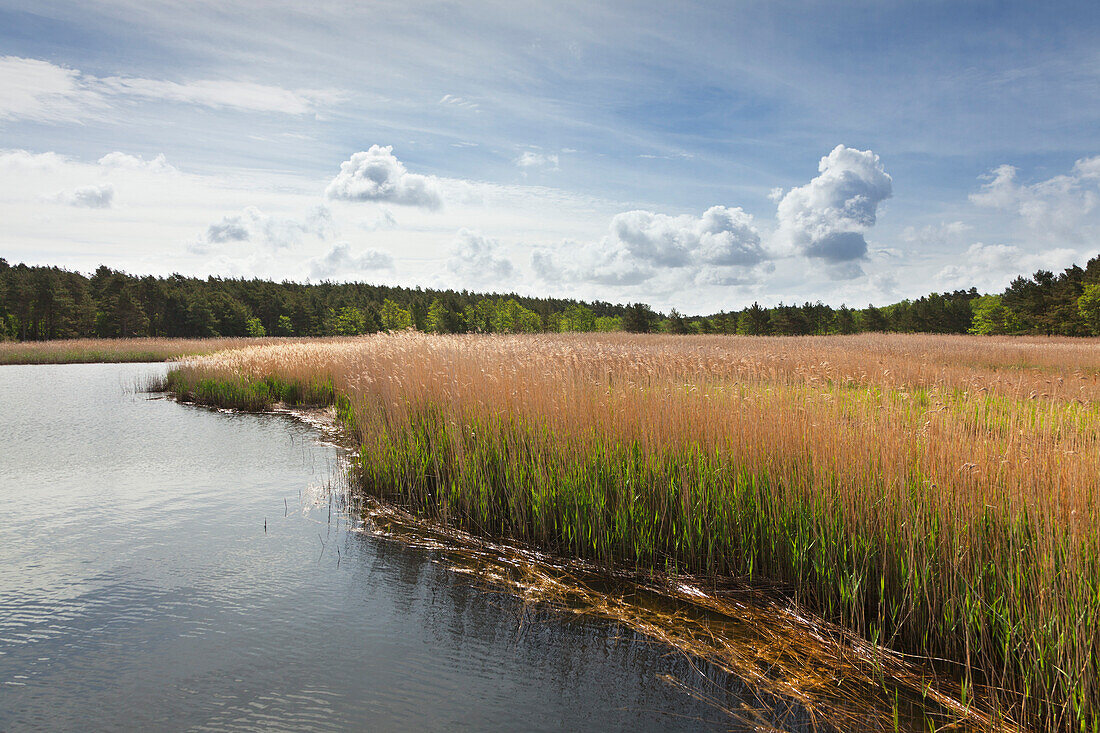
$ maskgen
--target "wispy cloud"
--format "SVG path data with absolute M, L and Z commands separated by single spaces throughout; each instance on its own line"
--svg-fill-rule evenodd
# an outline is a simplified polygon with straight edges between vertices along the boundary
M 524 169 L 539 168 L 550 170 L 559 170 L 559 164 L 560 160 L 558 154 L 547 154 L 531 151 L 524 151 L 521 155 L 516 158 L 515 162 L 517 166 Z
M 26 120 L 49 123 L 66 122 L 78 122 L 109 107 L 105 96 L 86 82 L 78 71 L 40 60 L 8 56 L 0 58 L 0 120 Z
M 474 110 L 479 110 L 479 103 L 473 101 L 466 98 L 449 94 L 445 94 L 439 100 L 439 104 L 463 109 Z
M 54 123 L 78 122 L 102 115 L 121 100 L 148 100 L 254 112 L 300 115 L 319 112 L 346 99 L 346 93 L 331 89 L 288 89 L 277 86 L 234 80 L 203 80 L 175 81 L 128 76 L 98 77 L 38 59 L 0 56 L 0 120 L 29 120 Z

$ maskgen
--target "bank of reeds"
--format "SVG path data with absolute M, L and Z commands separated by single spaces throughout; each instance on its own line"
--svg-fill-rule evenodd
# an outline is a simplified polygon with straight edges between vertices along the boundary
M 979 698 L 1002 714 L 1037 729 L 1096 731 L 1100 725 L 1100 547 L 1096 499 L 1100 475 L 1100 343 L 1094 340 L 862 335 L 850 337 L 764 338 L 628 336 L 436 337 L 402 334 L 339 344 L 294 344 L 249 348 L 186 361 L 169 376 L 169 388 L 182 396 L 235 407 L 233 395 L 252 394 L 249 410 L 282 399 L 288 384 L 319 402 L 334 400 L 361 445 L 356 473 L 365 490 L 474 533 L 508 537 L 609 566 L 759 578 L 784 587 L 793 600 L 879 644 L 932 659 L 962 681 L 964 698 Z
M 208 354 L 218 351 L 252 345 L 283 342 L 287 339 L 268 338 L 210 338 L 200 339 L 178 338 L 129 338 L 125 339 L 72 339 L 45 341 L 13 342 L 0 342 L 0 365 L 13 364 L 115 363 L 128 362 L 158 362 L 181 357 Z

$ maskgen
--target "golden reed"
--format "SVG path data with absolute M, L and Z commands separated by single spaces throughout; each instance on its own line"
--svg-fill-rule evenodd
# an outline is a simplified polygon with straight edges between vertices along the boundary
M 182 396 L 225 402 L 246 392 L 259 408 L 286 394 L 330 395 L 361 444 L 357 474 L 365 489 L 469 531 L 510 537 L 608 565 L 753 577 L 780 584 L 794 599 L 880 644 L 942 661 L 962 680 L 964 695 L 991 703 L 1004 715 L 1038 729 L 1096 731 L 1100 720 L 1100 547 L 1096 499 L 1100 475 L 1100 340 L 871 334 L 807 338 L 691 337 L 627 335 L 437 336 L 403 333 L 330 342 L 255 346 L 184 361 L 169 377 L 169 387 Z

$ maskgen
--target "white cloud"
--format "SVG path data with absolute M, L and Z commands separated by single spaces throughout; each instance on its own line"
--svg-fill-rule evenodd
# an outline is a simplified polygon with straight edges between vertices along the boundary
M 640 159 L 655 160 L 689 160 L 694 159 L 695 155 L 685 152 L 678 152 L 671 154 L 640 154 L 636 157 Z
M 229 80 L 196 80 L 183 83 L 134 77 L 109 77 L 94 81 L 94 87 L 107 94 L 197 105 L 218 109 L 229 108 L 258 112 L 268 112 L 301 115 L 312 113 L 343 100 L 345 95 L 335 90 L 286 89 L 276 86 Z
M 71 206 L 89 208 L 111 208 L 115 193 L 114 187 L 109 183 L 97 185 L 96 184 L 83 186 L 57 193 L 52 198 L 56 201 Z
M 711 284 L 734 284 L 746 281 L 752 269 L 767 259 L 753 217 L 740 209 L 714 205 L 699 217 L 687 215 L 673 216 L 640 210 L 625 212 L 615 215 L 610 222 L 610 234 L 594 244 L 582 245 L 566 241 L 554 253 L 544 249 L 533 253 L 532 265 L 537 275 L 547 282 L 590 282 L 608 285 L 632 285 L 650 280 L 665 270 L 683 270 L 695 282 Z
M 99 159 L 98 164 L 106 168 L 145 171 L 156 173 L 176 173 L 176 169 L 167 162 L 164 154 L 159 154 L 152 159 L 147 161 L 140 157 L 116 151 L 105 155 Z
M 983 184 L 980 192 L 971 194 L 969 198 L 974 204 L 995 208 L 1012 208 L 1017 203 L 1020 196 L 1020 188 L 1016 181 L 1017 170 L 1014 166 L 1003 164 L 982 177 L 988 182 Z
M 1075 162 L 1073 172 L 1079 179 L 1086 180 L 1100 180 L 1100 155 L 1093 157 L 1079 160 Z
M 907 226 L 901 234 L 904 241 L 924 246 L 932 245 L 941 246 L 953 243 L 970 231 L 973 227 L 961 221 L 954 221 L 926 225 L 922 227 Z
M 778 238 L 780 243 L 807 257 L 821 259 L 830 264 L 848 263 L 865 258 L 868 250 L 864 234 L 875 224 L 878 205 L 892 195 L 892 178 L 885 172 L 879 157 L 871 151 L 863 151 L 839 145 L 819 162 L 819 175 L 805 185 L 794 188 L 785 194 L 777 205 Z M 846 266 L 837 271 L 839 275 L 850 276 L 854 271 L 852 267 Z
M 306 236 L 324 238 L 333 231 L 334 225 L 330 211 L 324 206 L 313 207 L 301 218 L 268 215 L 256 207 L 246 207 L 240 212 L 224 216 L 220 221 L 210 224 L 200 241 L 191 244 L 188 248 L 191 252 L 204 253 L 212 251 L 213 245 L 247 241 L 274 249 L 283 249 L 301 243 Z
M 440 104 L 465 109 L 478 110 L 479 104 L 466 98 L 449 94 L 445 94 L 438 102 Z
M 29 120 L 41 122 L 77 122 L 99 115 L 111 106 L 112 100 L 141 99 L 190 104 L 214 108 L 300 115 L 317 112 L 344 99 L 345 95 L 337 90 L 287 89 L 277 86 L 230 80 L 196 80 L 180 82 L 147 78 L 114 76 L 101 78 L 43 60 L 6 56 L 0 58 L 0 120 Z
M 13 120 L 22 119 L 43 122 L 60 122 L 79 121 L 93 112 L 106 108 L 106 101 L 101 94 L 89 87 L 82 78 L 79 71 L 39 60 L 9 56 L 0 57 L 0 120 Z
M 34 171 L 41 172 L 52 172 L 60 170 L 68 161 L 65 157 L 54 152 L 38 153 L 32 153 L 25 150 L 16 149 L 12 150 L 0 150 L 0 171 L 15 173 Z
M 348 160 L 342 163 L 340 173 L 330 182 L 325 192 L 326 197 L 334 200 L 357 201 L 375 201 L 433 209 L 440 209 L 442 202 L 438 180 L 432 177 L 408 173 L 405 167 L 392 153 L 392 146 L 372 145 L 368 151 L 357 152 Z
M 372 231 L 389 230 L 397 228 L 398 222 L 392 211 L 385 207 L 380 207 L 379 212 L 373 218 L 360 220 L 357 225 L 360 228 L 367 231 Z
M 1100 208 L 1100 156 L 1078 160 L 1070 172 L 1031 184 L 1021 184 L 1017 178 L 1018 170 L 1010 165 L 1001 165 L 982 178 L 986 180 L 979 191 L 970 195 L 970 200 L 980 206 L 1014 212 L 1032 229 L 1045 235 L 1051 234 L 1082 243 L 1095 237 L 1098 223 L 1094 215 Z
M 342 241 L 333 244 L 327 253 L 309 260 L 309 276 L 314 279 L 327 279 L 340 276 L 349 276 L 379 270 L 392 269 L 394 265 L 394 257 L 388 252 L 375 248 L 369 248 L 357 254 L 352 251 L 350 243 Z
M 618 214 L 612 219 L 611 228 L 615 238 L 623 245 L 633 258 L 656 266 L 679 267 L 691 264 L 693 260 L 705 265 L 734 266 L 753 266 L 766 258 L 752 216 L 740 209 L 714 205 L 699 218 L 687 215 L 675 217 L 646 211 L 635 211 Z
M 451 246 L 447 265 L 450 272 L 458 277 L 460 282 L 465 283 L 483 284 L 495 288 L 502 287 L 501 281 L 511 276 L 514 270 L 512 262 L 503 255 L 500 242 L 479 232 L 463 228 L 457 232 Z
M 1016 246 L 1003 244 L 986 244 L 976 241 L 958 258 L 958 262 L 945 266 L 937 273 L 933 287 L 942 287 L 946 289 L 967 289 L 975 287 L 984 292 L 993 292 L 1001 290 L 1014 278 L 1021 275 L 1027 276 L 1040 268 L 1058 272 L 1078 260 L 1079 252 L 1073 249 L 1061 248 L 1047 250 L 1040 253 L 1028 253 Z
M 529 151 L 524 151 L 515 161 L 516 165 L 521 168 L 546 168 L 550 170 L 559 170 L 559 156 L 556 154 L 545 154 Z

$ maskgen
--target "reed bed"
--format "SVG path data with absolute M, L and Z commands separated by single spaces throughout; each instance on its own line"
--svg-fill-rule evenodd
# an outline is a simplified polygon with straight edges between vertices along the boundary
M 207 354 L 228 349 L 239 348 L 260 343 L 279 343 L 287 339 L 225 338 L 125 338 L 121 339 L 75 339 L 23 342 L 0 342 L 0 365 L 15 364 L 111 363 L 132 362 L 158 362 L 188 356 Z
M 365 491 L 457 528 L 488 537 L 505 537 L 609 568 L 767 580 L 794 602 L 876 644 L 929 659 L 960 682 L 960 698 L 1036 730 L 1100 730 L 1100 545 L 1096 499 L 1100 473 L 1100 340 L 863 334 L 845 337 L 485 336 L 430 337 L 409 333 L 339 343 L 256 346 L 185 361 L 169 374 L 168 387 L 183 398 L 259 410 L 288 395 L 299 404 L 333 402 L 360 446 L 354 475 Z

